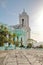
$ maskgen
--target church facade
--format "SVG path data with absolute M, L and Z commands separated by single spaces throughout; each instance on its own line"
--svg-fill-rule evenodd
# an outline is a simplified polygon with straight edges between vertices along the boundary
M 22 30 L 22 31 L 26 31 L 23 33 L 26 35 L 21 35 L 23 42 L 23 43 L 27 43 L 27 40 L 30 39 L 30 32 L 31 30 L 29 26 L 29 17 L 27 13 L 26 13 L 24 9 L 23 11 L 20 15 L 19 13 L 19 24 L 12 26 L 14 29 L 14 30 L 18 30 L 18 32 Z M 16 31 L 16 33 L 17 33 L 17 32 Z

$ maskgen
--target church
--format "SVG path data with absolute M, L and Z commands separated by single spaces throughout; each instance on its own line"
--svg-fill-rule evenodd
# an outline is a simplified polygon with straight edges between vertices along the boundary
M 29 17 L 28 14 L 25 12 L 25 10 L 23 10 L 23 12 L 21 14 L 19 14 L 19 24 L 12 26 L 11 26 L 16 32 L 15 32 L 17 34 L 18 33 L 19 34 L 20 33 L 21 35 L 19 36 L 20 39 L 22 37 L 23 43 L 27 44 L 27 40 L 30 39 L 30 31 L 31 31 L 30 27 L 29 27 Z M 22 33 L 22 34 L 21 33 Z

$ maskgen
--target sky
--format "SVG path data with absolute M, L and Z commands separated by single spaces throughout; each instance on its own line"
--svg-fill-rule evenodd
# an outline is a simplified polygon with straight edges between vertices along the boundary
M 38 41 L 43 41 L 43 0 L 0 0 L 0 23 L 2 23 L 10 25 L 15 25 L 19 23 L 19 14 L 22 13 L 23 9 L 25 9 L 25 10 L 29 16 L 29 25 L 31 29 L 31 38 L 32 38 Z

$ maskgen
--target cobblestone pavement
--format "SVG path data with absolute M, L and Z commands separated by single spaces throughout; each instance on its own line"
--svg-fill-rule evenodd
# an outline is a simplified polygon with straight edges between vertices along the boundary
M 4 53 L 0 54 L 0 65 L 43 65 L 43 51 L 39 50 L 29 49 L 31 50 L 10 50 Z

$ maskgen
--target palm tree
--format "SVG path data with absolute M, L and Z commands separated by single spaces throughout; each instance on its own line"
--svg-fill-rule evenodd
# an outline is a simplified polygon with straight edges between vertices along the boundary
M 16 35 L 17 34 L 13 33 L 13 44 L 15 44 L 15 39 Z
M 21 37 L 21 47 L 23 45 L 22 42 L 23 42 Z
M 32 43 L 33 45 L 34 42 L 37 43 L 37 41 L 33 39 L 28 39 L 27 41 L 28 43 Z
M 9 47 L 11 43 L 11 34 L 9 32 L 9 36 L 8 45 Z
M 21 38 L 21 43 L 20 47 L 24 47 L 22 37 Z

